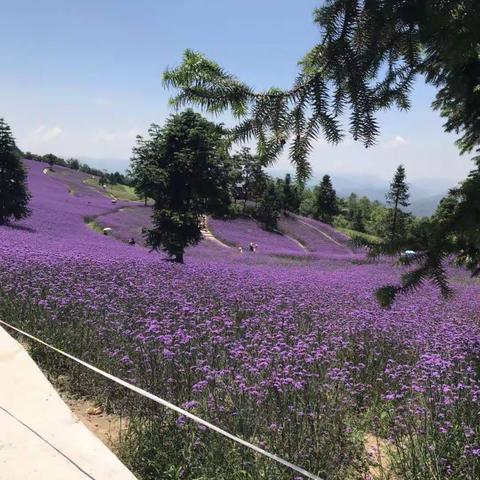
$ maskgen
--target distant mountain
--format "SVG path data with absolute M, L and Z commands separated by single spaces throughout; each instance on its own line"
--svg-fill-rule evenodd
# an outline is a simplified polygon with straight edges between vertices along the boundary
M 409 209 L 415 216 L 429 216 L 433 214 L 440 201 L 454 185 L 447 179 L 425 178 L 427 179 L 416 179 L 409 183 L 410 191 L 410 205 Z M 389 187 L 389 181 L 371 176 L 352 176 L 346 177 L 342 175 L 332 175 L 332 180 L 339 196 L 348 196 L 352 191 L 361 196 L 364 195 L 373 200 L 377 200 L 383 203 L 385 202 L 385 196 Z
M 455 182 L 445 178 L 419 178 L 409 183 L 411 196 L 410 201 L 411 205 L 409 209 L 415 216 L 429 216 L 433 214 L 440 200 L 447 194 L 449 189 L 455 186 Z M 372 200 L 377 200 L 384 203 L 386 193 L 389 187 L 390 180 L 384 179 L 370 175 L 359 175 L 331 174 L 333 185 L 337 193 L 341 197 L 347 197 L 353 192 L 360 196 L 365 196 Z M 318 184 L 321 180 L 321 176 L 313 176 L 307 184 L 310 187 Z M 274 176 L 284 177 L 284 173 L 278 172 L 272 169 L 270 173 Z
M 103 170 L 107 170 L 109 172 L 113 172 L 117 171 L 121 173 L 125 173 L 131 163 L 128 159 L 108 158 L 77 157 L 81 163 L 87 163 L 89 166 Z
M 419 217 L 429 216 L 433 214 L 442 198 L 445 197 L 448 192 L 448 190 L 444 192 L 444 193 L 422 198 L 417 198 L 413 197 L 411 201 L 410 211 L 415 215 Z
M 409 210 L 414 214 L 418 216 L 430 216 L 435 210 L 440 201 L 454 185 L 451 180 L 443 178 L 419 178 L 409 183 L 411 195 L 410 201 L 411 205 Z M 384 203 L 386 193 L 389 187 L 390 180 L 386 180 L 372 175 L 359 175 L 331 174 L 334 187 L 337 193 L 341 197 L 347 197 L 353 192 L 360 196 L 366 196 L 372 200 L 377 200 Z M 125 159 L 106 159 L 81 157 L 79 161 L 84 162 L 95 168 L 105 169 L 111 172 L 116 171 L 123 172 L 129 167 L 129 160 Z M 284 177 L 287 172 L 271 168 L 268 173 L 275 177 Z M 311 187 L 318 184 L 322 177 L 315 175 L 308 181 L 307 185 Z

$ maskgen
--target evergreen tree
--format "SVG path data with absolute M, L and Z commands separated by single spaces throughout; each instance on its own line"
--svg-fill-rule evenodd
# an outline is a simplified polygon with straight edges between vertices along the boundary
M 298 185 L 293 184 L 291 174 L 287 173 L 284 181 L 283 188 L 284 210 L 285 212 L 289 211 L 294 213 L 298 213 L 301 201 L 300 189 Z
M 315 208 L 315 193 L 313 189 L 307 188 L 302 190 L 302 194 L 301 201 L 299 208 L 299 213 L 304 216 L 314 216 Z
M 351 1 L 341 0 L 328 0 L 313 13 L 321 32 L 320 41 L 301 60 L 299 74 L 291 89 L 285 90 L 275 88 L 262 92 L 258 92 L 198 52 L 186 50 L 181 66 L 164 72 L 164 82 L 180 92 L 171 101 L 179 107 L 191 103 L 217 114 L 229 110 L 243 121 L 233 130 L 234 138 L 258 140 L 258 153 L 264 162 L 275 160 L 286 144 L 286 139 L 291 138 L 290 158 L 302 180 L 309 176 L 308 156 L 314 141 L 322 135 L 330 142 L 337 143 L 343 139 L 340 116 L 349 115 L 350 134 L 368 146 L 373 145 L 380 129 L 375 116 L 379 110 L 395 106 L 403 110 L 410 107 L 410 96 L 416 75 L 422 75 L 438 92 L 433 106 L 446 118 L 445 129 L 462 134 L 458 144 L 462 152 L 470 151 L 480 144 L 480 105 L 478 72 L 480 68 L 478 26 L 480 7 L 478 0 L 421 0 L 415 1 L 393 0 Z
M 363 214 L 362 210 L 359 207 L 354 213 L 352 222 L 352 226 L 353 230 L 360 232 L 365 232 L 365 226 Z
M 79 170 L 80 166 L 80 164 L 78 160 L 74 158 L 72 158 L 68 160 L 67 163 L 68 168 L 70 168 L 74 170 Z
M 348 218 L 350 222 L 353 222 L 355 214 L 358 209 L 358 195 L 353 192 L 348 196 L 347 203 L 348 213 L 347 211 Z
M 405 227 L 404 223 L 406 214 L 401 209 L 401 207 L 407 207 L 410 205 L 409 201 L 409 188 L 406 182 L 406 174 L 404 166 L 400 164 L 396 171 L 393 179 L 390 185 L 390 189 L 386 196 L 387 204 L 391 209 L 391 218 L 389 232 L 390 240 L 394 240 L 405 233 Z
M 270 179 L 269 179 L 259 205 L 258 206 L 256 212 L 256 216 L 266 230 L 273 231 L 277 229 L 277 225 L 281 210 L 281 199 L 279 198 L 278 191 L 274 182 Z
M 338 209 L 336 193 L 334 189 L 329 175 L 324 175 L 320 184 L 316 189 L 315 206 L 315 210 L 314 214 L 315 218 L 319 219 L 325 223 L 332 224 L 334 216 L 338 214 Z
M 284 91 L 275 88 L 259 93 L 201 54 L 187 49 L 181 66 L 164 72 L 164 80 L 168 86 L 180 90 L 171 102 L 177 105 L 194 104 L 216 114 L 229 110 L 241 121 L 232 132 L 232 139 L 258 139 L 258 153 L 264 162 L 275 161 L 289 137 L 293 139 L 289 154 L 300 180 L 305 180 L 311 172 L 308 159 L 314 141 L 322 135 L 330 142 L 337 143 L 343 139 L 341 116 L 349 115 L 350 134 L 368 146 L 373 145 L 380 129 L 376 117 L 378 111 L 393 107 L 405 110 L 410 108 L 410 97 L 416 76 L 420 75 L 438 91 L 432 106 L 445 119 L 444 130 L 460 135 L 457 144 L 462 153 L 480 149 L 480 81 L 479 32 L 480 4 L 479 0 L 380 0 L 362 1 L 328 0 L 314 12 L 314 20 L 320 26 L 321 38 L 300 63 L 301 70 L 292 88 Z M 416 258 L 422 264 L 414 271 L 420 284 L 425 278 L 439 276 L 443 272 L 431 258 L 444 258 L 444 243 L 429 243 L 437 250 Z M 468 247 L 475 251 L 479 224 L 462 221 L 457 223 L 457 235 L 473 243 Z M 401 241 L 374 247 L 371 254 L 381 251 L 392 255 L 400 253 Z M 462 203 L 462 213 L 467 209 L 477 212 L 477 204 Z M 476 201 L 475 195 L 467 195 L 468 202 Z M 480 176 L 480 164 L 476 161 L 476 173 Z M 459 249 L 458 259 L 466 258 Z M 422 228 L 434 228 L 435 222 Z M 468 179 L 475 176 L 474 170 Z M 432 230 L 432 238 L 437 234 Z
M 204 119 L 200 114 L 189 110 L 170 117 L 162 129 L 157 125 L 151 125 L 148 139 L 138 138 L 132 162 L 132 171 L 136 179 L 141 179 L 141 183 L 134 184 L 143 194 L 154 199 L 153 228 L 145 232 L 147 243 L 154 250 L 164 249 L 176 262 L 183 263 L 184 250 L 189 245 L 194 245 L 201 240 L 201 225 L 206 214 L 222 214 L 228 211 L 230 203 L 230 166 L 223 128 Z
M 16 153 L 17 149 L 9 126 L 0 117 L 0 225 L 7 223 L 11 217 L 17 220 L 27 217 L 30 213 L 28 206 L 30 195 L 27 190 L 26 183 L 26 173 L 21 162 Z
M 232 163 L 236 173 L 233 175 L 236 179 L 236 183 L 241 192 L 239 192 L 243 201 L 243 212 L 245 213 L 247 206 L 247 201 L 250 200 L 257 202 L 262 196 L 266 186 L 267 177 L 263 170 L 263 166 L 259 160 L 258 156 L 252 155 L 248 147 L 244 147 L 232 157 Z
M 285 189 L 285 183 L 284 179 L 278 178 L 276 178 L 275 183 L 275 187 L 277 199 L 280 209 L 281 212 L 285 212 L 287 208 L 286 206 Z

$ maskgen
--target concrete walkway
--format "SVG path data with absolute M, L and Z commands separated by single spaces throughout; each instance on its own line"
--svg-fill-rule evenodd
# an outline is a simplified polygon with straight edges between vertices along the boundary
M 43 374 L 20 344 L 13 339 L 5 330 L 0 327 L 0 480 L 136 480 L 133 475 L 106 446 L 85 427 L 72 413 Z

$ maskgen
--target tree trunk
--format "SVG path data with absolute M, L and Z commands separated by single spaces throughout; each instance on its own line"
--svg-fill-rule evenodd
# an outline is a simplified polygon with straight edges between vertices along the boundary
M 184 262 L 184 253 L 182 252 L 180 252 L 175 254 L 175 259 L 173 260 L 177 263 L 183 264 Z
M 392 226 L 392 241 L 395 239 L 396 229 L 397 220 L 398 208 L 398 195 L 395 201 L 394 214 Z

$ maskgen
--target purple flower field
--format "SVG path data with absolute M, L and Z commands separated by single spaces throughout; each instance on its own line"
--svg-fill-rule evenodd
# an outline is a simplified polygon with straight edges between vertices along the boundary
M 304 250 L 296 242 L 285 236 L 278 233 L 268 232 L 262 229 L 254 219 L 240 219 L 228 220 L 210 219 L 208 223 L 210 229 L 214 235 L 226 243 L 235 247 L 242 247 L 246 252 L 250 241 L 258 246 L 256 252 L 257 254 L 298 255 L 304 254 Z
M 279 228 L 302 243 L 308 252 L 286 236 L 264 232 L 251 220 L 224 221 L 209 219 L 209 227 L 216 236 L 228 244 L 246 247 L 251 240 L 259 245 L 258 255 L 229 250 L 207 240 L 188 250 L 184 266 L 168 263 L 162 255 L 102 235 L 85 225 L 85 218 L 97 218 L 98 223 L 122 232 L 120 238 L 139 235 L 138 227 L 148 220 L 147 209 L 128 202 L 113 204 L 106 196 L 83 184 L 78 172 L 45 176 L 43 163 L 28 162 L 32 217 L 12 227 L 0 227 L 0 274 L 2 298 L 0 313 L 41 311 L 27 326 L 51 341 L 63 342 L 68 350 L 81 347 L 66 336 L 80 325 L 94 333 L 94 341 L 84 344 L 78 354 L 175 403 L 183 405 L 207 419 L 325 478 L 480 479 L 480 286 L 461 271 L 453 270 L 455 296 L 447 301 L 429 284 L 415 295 L 398 299 L 391 310 L 381 310 L 373 297 L 375 288 L 398 279 L 399 269 L 388 262 L 369 263 L 348 248 L 345 237 L 319 221 L 283 217 Z M 209 468 L 202 445 L 207 444 L 216 452 L 226 448 L 225 440 L 165 417 L 162 424 L 169 434 L 162 446 L 171 464 L 176 461 L 185 469 L 177 476 L 159 468 L 156 478 L 303 478 L 252 457 L 245 461 L 246 451 L 228 452 L 234 473 L 204 473 Z M 366 434 L 377 437 L 389 459 L 387 467 L 363 447 Z M 304 262 L 285 263 L 278 255 L 303 258 Z M 306 224 L 324 229 L 334 242 Z M 22 318 L 10 313 L 9 319 L 22 326 Z M 182 444 L 173 442 L 184 431 Z M 151 478 L 138 466 L 142 478 Z
M 349 239 L 341 233 L 336 231 L 330 226 L 315 220 L 293 215 L 283 215 L 279 221 L 279 227 L 281 231 L 300 241 L 308 251 L 314 253 L 318 256 L 325 256 L 341 258 L 353 254 L 352 248 L 348 244 Z

